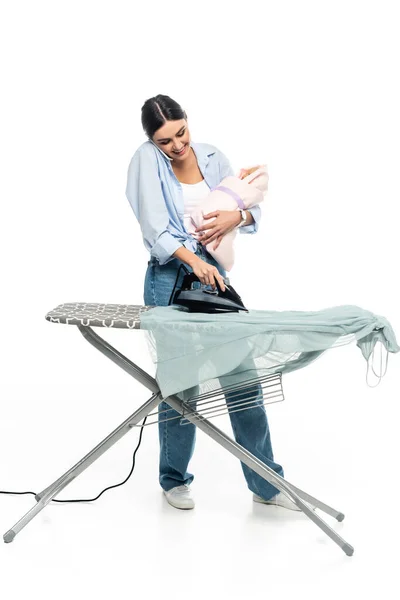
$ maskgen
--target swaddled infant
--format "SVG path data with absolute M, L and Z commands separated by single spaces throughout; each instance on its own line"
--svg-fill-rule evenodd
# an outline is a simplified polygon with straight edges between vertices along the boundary
M 247 209 L 261 202 L 266 194 L 268 187 L 268 180 L 267 165 L 259 165 L 252 168 L 250 174 L 241 180 L 238 176 L 227 176 L 214 188 L 210 192 L 197 208 L 190 213 L 191 223 L 188 230 L 196 239 L 202 240 L 195 228 L 212 222 L 215 218 L 204 219 L 203 215 L 216 210 L 232 210 Z M 237 231 L 237 227 L 223 236 L 218 247 L 214 250 L 215 239 L 206 245 L 207 250 L 226 271 L 230 271 L 234 263 L 234 242 Z

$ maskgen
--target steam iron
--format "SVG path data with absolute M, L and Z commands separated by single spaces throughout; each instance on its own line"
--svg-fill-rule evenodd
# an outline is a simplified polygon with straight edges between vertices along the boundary
M 174 286 L 169 300 L 168 305 L 175 304 L 185 307 L 191 312 L 214 313 L 239 312 L 240 309 L 248 312 L 240 297 L 231 285 L 225 284 L 225 291 L 223 292 L 217 280 L 215 280 L 217 289 L 213 290 L 209 284 L 202 284 L 200 280 L 194 273 L 189 271 L 183 264 L 180 264 Z M 181 288 L 175 291 L 181 267 L 185 270 L 186 274 L 183 278 Z

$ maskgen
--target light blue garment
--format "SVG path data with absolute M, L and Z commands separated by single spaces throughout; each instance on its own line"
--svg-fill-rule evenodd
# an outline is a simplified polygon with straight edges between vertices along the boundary
M 195 252 L 197 241 L 184 227 L 184 205 L 182 187 L 173 170 L 171 164 L 172 159 L 165 154 L 154 142 L 148 140 L 139 147 L 134 154 L 129 164 L 126 191 L 126 195 L 140 225 L 145 247 L 162 265 L 173 259 L 172 254 L 183 245 L 190 251 Z M 223 178 L 234 174 L 232 167 L 224 154 L 211 144 L 190 142 L 190 145 L 195 153 L 199 168 L 206 182 L 210 188 L 217 186 Z M 261 214 L 260 205 L 256 205 L 249 210 L 254 219 L 254 223 L 239 228 L 239 233 L 254 233 L 258 231 Z
M 240 383 L 262 376 L 279 372 L 285 373 L 304 367 L 312 362 L 328 349 L 356 341 L 367 363 L 378 341 L 390 352 L 400 352 L 392 327 L 385 317 L 374 314 L 357 306 L 350 305 L 338 306 L 318 311 L 282 311 L 250 310 L 246 312 L 218 314 L 189 312 L 181 306 L 155 306 L 141 315 L 141 328 L 146 330 L 151 354 L 156 366 L 156 379 L 164 398 L 199 384 L 201 393 L 215 389 L 218 378 L 221 386 Z

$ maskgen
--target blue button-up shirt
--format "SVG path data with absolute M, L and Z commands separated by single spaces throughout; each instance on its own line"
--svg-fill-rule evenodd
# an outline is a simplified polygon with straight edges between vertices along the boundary
M 167 263 L 174 258 L 173 253 L 183 245 L 191 251 L 195 252 L 198 242 L 184 227 L 184 204 L 182 187 L 173 170 L 171 164 L 172 158 L 168 157 L 153 141 L 148 140 L 139 147 L 134 154 L 129 164 L 126 191 L 126 195 L 137 219 L 141 228 L 144 245 L 152 256 L 156 257 L 160 265 Z M 210 188 L 217 186 L 226 176 L 234 175 L 233 169 L 225 155 L 212 144 L 190 142 L 196 157 L 199 168 L 204 179 Z M 249 209 L 255 222 L 239 228 L 239 233 L 254 233 L 258 231 L 261 213 L 259 204 Z

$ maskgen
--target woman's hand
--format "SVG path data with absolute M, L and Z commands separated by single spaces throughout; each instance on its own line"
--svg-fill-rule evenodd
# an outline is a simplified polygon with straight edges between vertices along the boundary
M 216 288 L 215 279 L 217 279 L 222 291 L 225 291 L 225 286 L 223 278 L 216 267 L 208 263 L 199 257 L 196 257 L 196 260 L 191 265 L 194 274 L 200 279 L 201 283 L 211 285 L 214 290 Z
M 208 230 L 206 234 L 201 234 L 199 240 L 204 246 L 216 239 L 216 242 L 213 247 L 214 251 L 218 247 L 223 236 L 230 231 L 237 227 L 240 222 L 240 212 L 237 210 L 219 210 L 203 215 L 203 219 L 209 219 L 215 217 L 212 222 L 196 228 L 195 232 L 203 232 L 204 230 Z

